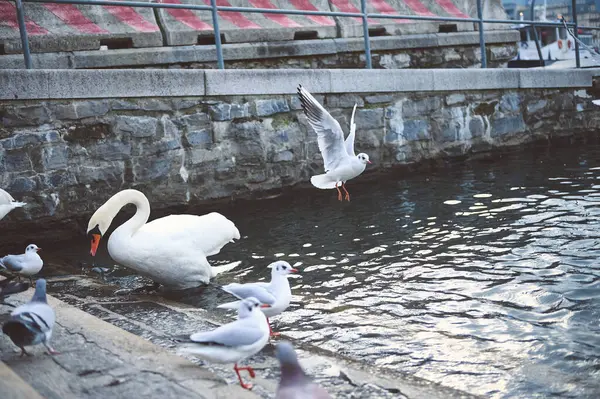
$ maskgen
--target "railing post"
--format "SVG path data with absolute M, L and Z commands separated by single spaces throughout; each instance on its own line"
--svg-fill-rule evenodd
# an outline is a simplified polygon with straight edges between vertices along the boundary
M 578 23 L 576 5 L 576 0 L 572 0 L 572 13 L 573 21 L 574 25 L 575 25 L 573 30 L 575 39 L 574 42 L 576 55 L 576 67 L 579 68 L 581 67 L 580 60 L 579 48 L 578 37 Z
M 213 24 L 213 29 L 215 40 L 216 49 L 217 55 L 217 61 L 218 69 L 224 69 L 224 64 L 222 51 L 222 47 L 220 33 L 218 18 L 216 0 L 211 0 L 211 5 L 212 9 L 211 9 Z
M 361 9 L 362 15 L 363 31 L 365 48 L 366 68 L 368 69 L 372 69 L 371 51 L 368 25 L 367 12 L 366 0 L 361 0 Z
M 487 68 L 487 64 L 486 49 L 484 35 L 483 19 L 482 0 L 477 0 L 477 13 L 479 21 L 478 20 L 479 33 L 479 37 L 481 56 L 481 68 Z
M 17 16 L 20 34 L 23 51 L 25 64 L 26 69 L 32 69 L 32 63 L 28 38 L 25 22 L 24 12 L 23 5 L 21 0 L 15 0 L 16 6 Z

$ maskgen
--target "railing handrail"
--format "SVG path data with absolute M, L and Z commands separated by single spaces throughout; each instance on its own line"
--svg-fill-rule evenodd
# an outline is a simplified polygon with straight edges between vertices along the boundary
M 32 65 L 30 49 L 24 17 L 23 2 L 68 4 L 133 7 L 158 9 L 162 8 L 183 9 L 201 11 L 211 11 L 212 15 L 218 66 L 219 69 L 224 69 L 221 40 L 219 30 L 218 12 L 232 12 L 295 15 L 305 15 L 362 18 L 365 46 L 366 68 L 372 69 L 368 18 L 379 19 L 395 19 L 448 22 L 470 22 L 478 24 L 482 68 L 487 68 L 487 64 L 483 23 L 526 25 L 532 27 L 535 33 L 535 27 L 572 27 L 576 33 L 577 29 L 600 30 L 600 27 L 577 26 L 577 11 L 574 5 L 576 0 L 572 0 L 573 23 L 561 22 L 483 18 L 482 0 L 476 0 L 477 6 L 477 18 L 468 18 L 412 15 L 367 13 L 366 0 L 361 0 L 361 12 L 316 11 L 292 9 L 272 9 L 248 7 L 216 6 L 216 0 L 211 0 L 211 5 L 179 4 L 156 2 L 148 2 L 128 0 L 13 0 L 16 4 L 17 16 L 26 69 L 31 69 Z M 576 67 L 580 68 L 579 52 L 576 50 Z M 540 52 L 540 61 L 543 61 Z

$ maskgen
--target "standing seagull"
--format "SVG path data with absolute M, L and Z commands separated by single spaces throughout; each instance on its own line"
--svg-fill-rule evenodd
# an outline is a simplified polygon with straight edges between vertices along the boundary
M 360 175 L 365 169 L 367 163 L 371 164 L 368 154 L 362 153 L 355 155 L 354 149 L 355 133 L 354 113 L 357 105 L 355 104 L 350 123 L 350 133 L 344 142 L 344 134 L 339 124 L 321 105 L 309 92 L 299 85 L 298 90 L 298 95 L 305 113 L 311 126 L 318 136 L 318 145 L 324 161 L 325 174 L 311 176 L 311 184 L 320 189 L 331 189 L 336 188 L 338 192 L 338 200 L 342 202 L 342 194 L 339 188 L 340 183 L 345 192 L 345 199 L 350 202 L 350 196 L 345 186 L 345 182 Z
M 14 199 L 9 193 L 2 189 L 0 189 L 0 220 L 4 218 L 9 212 L 18 207 L 22 207 L 27 204 L 23 202 L 18 202 L 14 200 Z
M 331 399 L 331 396 L 320 386 L 314 383 L 304 372 L 300 365 L 296 354 L 292 346 L 289 342 L 285 341 L 276 346 L 276 356 L 280 363 L 281 373 L 280 382 L 277 390 L 275 399 Z
M 19 274 L 19 282 L 20 280 L 20 275 L 28 276 L 32 285 L 33 283 L 31 276 L 36 274 L 43 268 L 43 261 L 37 252 L 42 249 L 33 244 L 27 246 L 24 254 L 16 255 L 6 255 L 0 259 L 0 267 Z
M 230 323 L 223 325 L 212 331 L 195 333 L 189 336 L 190 342 L 185 343 L 178 348 L 178 352 L 184 354 L 191 354 L 215 363 L 234 363 L 234 368 L 242 388 L 251 389 L 253 385 L 244 383 L 239 372 L 243 370 L 247 370 L 251 378 L 255 378 L 255 372 L 250 366 L 238 367 L 238 362 L 257 353 L 264 348 L 269 339 L 269 329 L 265 315 L 258 310 L 261 304 L 256 298 L 251 297 L 243 300 L 239 303 L 238 319 Z
M 240 299 L 255 297 L 264 305 L 261 309 L 267 318 L 267 323 L 269 323 L 269 330 L 270 336 L 276 336 L 280 333 L 274 333 L 270 327 L 269 318 L 279 315 L 289 306 L 292 297 L 291 290 L 287 276 L 291 273 L 295 273 L 299 272 L 286 261 L 276 261 L 266 267 L 271 268 L 271 281 L 268 283 L 261 282 L 241 284 L 233 283 L 220 288 Z M 218 308 L 229 309 L 236 309 L 239 305 L 239 301 L 226 303 L 218 306 Z
M 55 311 L 48 305 L 46 297 L 46 279 L 39 279 L 36 283 L 35 292 L 30 302 L 17 307 L 11 314 L 10 319 L 4 323 L 2 330 L 6 335 L 8 335 L 14 344 L 21 348 L 21 356 L 28 354 L 23 346 L 35 345 L 42 343 L 47 348 L 49 353 L 53 355 L 59 353 L 52 348 L 48 343 L 52 335 L 53 328 L 55 321 Z

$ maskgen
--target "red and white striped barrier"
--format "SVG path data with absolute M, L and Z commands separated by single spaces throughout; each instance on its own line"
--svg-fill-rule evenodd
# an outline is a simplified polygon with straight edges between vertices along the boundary
M 367 0 L 367 13 L 373 13 L 391 15 L 403 15 L 451 17 L 458 18 L 470 18 L 467 11 L 463 8 L 474 2 L 454 0 Z M 369 18 L 369 28 L 372 35 L 392 35 L 434 33 L 440 31 L 440 26 L 444 26 L 443 31 L 474 31 L 474 25 L 471 21 L 466 23 L 458 22 L 438 22 L 418 20 L 396 19 L 383 19 Z M 362 19 L 356 18 L 336 17 L 336 21 L 340 28 L 340 37 L 363 37 Z M 361 12 L 360 0 L 329 0 L 332 11 L 347 12 Z
M 99 49 L 101 45 L 105 45 L 109 48 L 132 47 L 151 47 L 163 45 L 162 35 L 153 13 L 152 9 L 114 6 L 98 6 L 44 3 L 24 3 L 26 25 L 32 51 L 41 52 L 71 51 L 76 50 Z M 4 47 L 4 53 L 10 53 L 21 52 L 21 47 L 16 10 L 14 2 L 4 0 L 0 0 L 0 46 Z
M 225 43 L 242 42 L 277 41 L 300 39 L 315 39 L 336 37 L 337 29 L 335 21 L 332 17 L 291 15 L 259 13 L 219 12 L 219 28 Z M 210 11 L 201 11 L 177 9 L 160 9 L 158 13 L 160 25 L 164 28 L 167 44 L 172 45 L 208 44 L 214 42 L 212 16 Z M 318 11 L 330 11 L 328 0 L 216 0 L 217 6 L 248 7 L 274 9 L 284 9 Z M 210 5 L 210 0 L 156 0 L 165 3 Z

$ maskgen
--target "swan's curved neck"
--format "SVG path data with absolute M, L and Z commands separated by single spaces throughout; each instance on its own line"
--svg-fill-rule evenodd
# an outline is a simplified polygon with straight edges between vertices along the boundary
M 124 190 L 116 194 L 107 201 L 104 206 L 110 210 L 113 218 L 117 215 L 121 208 L 128 204 L 132 204 L 136 206 L 137 210 L 133 217 L 132 217 L 117 229 L 133 234 L 134 233 L 147 222 L 150 214 L 150 205 L 148 200 L 144 194 L 136 190 L 128 189 L 129 190 Z

